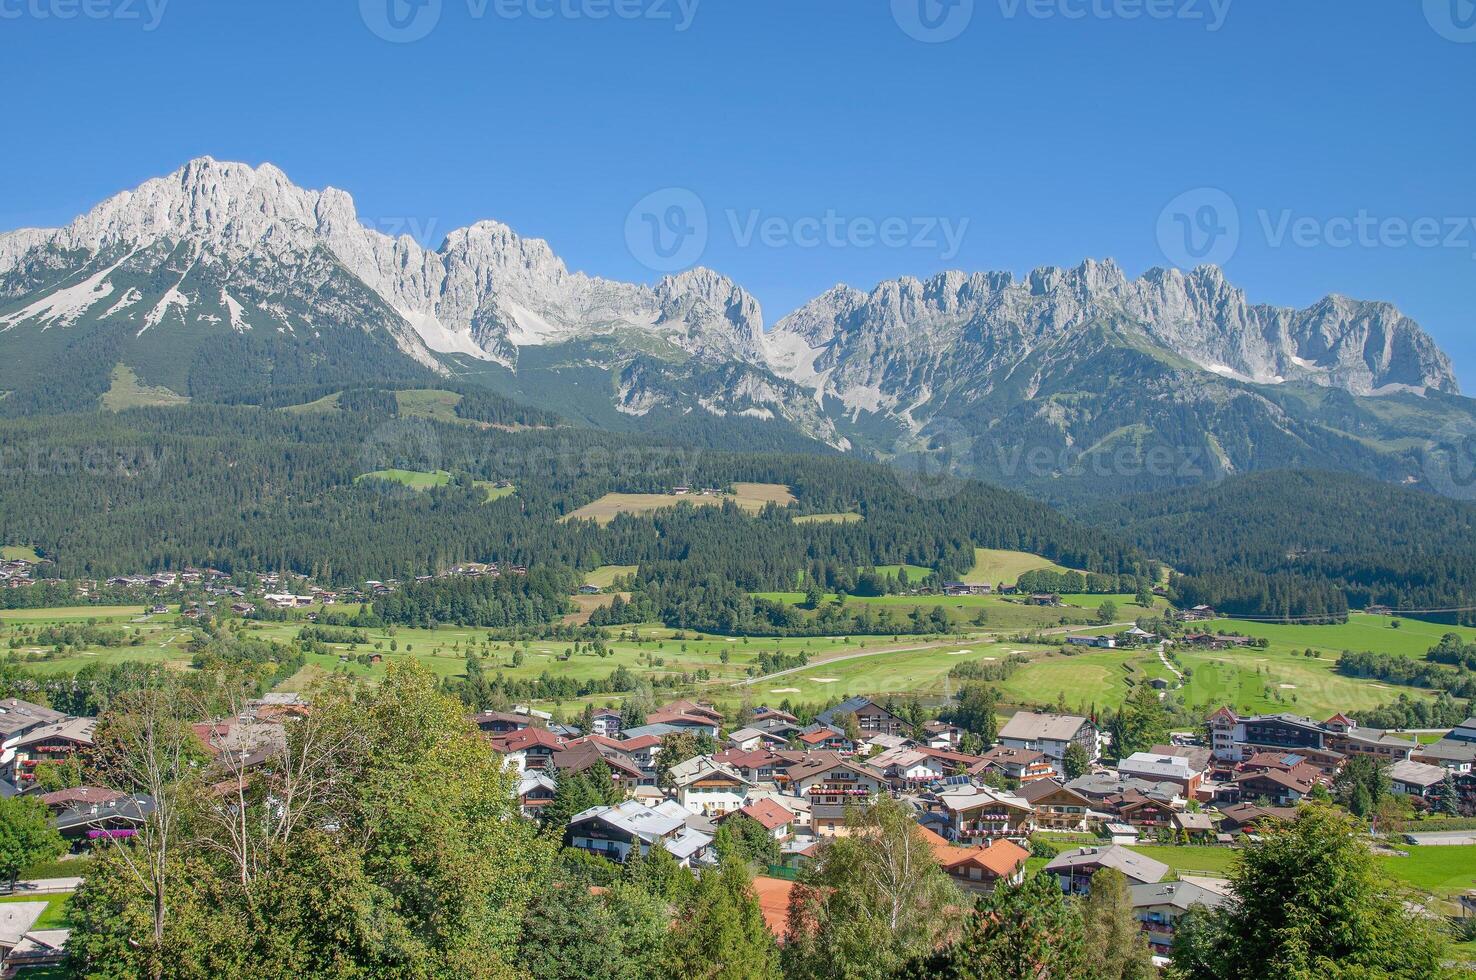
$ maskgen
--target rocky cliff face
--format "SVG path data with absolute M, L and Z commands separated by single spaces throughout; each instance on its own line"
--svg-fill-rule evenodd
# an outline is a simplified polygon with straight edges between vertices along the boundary
M 57 231 L 24 230 L 0 238 L 0 297 L 62 292 L 63 317 L 137 318 L 140 310 L 95 308 L 119 289 L 112 279 L 120 271 L 144 272 L 139 256 L 164 244 L 185 250 L 223 279 L 240 278 L 233 270 L 256 263 L 299 268 L 315 253 L 325 253 L 393 312 L 373 325 L 393 333 L 402 350 L 429 366 L 437 364 L 435 354 L 463 354 L 514 365 L 520 348 L 627 329 L 649 331 L 687 352 L 705 357 L 761 360 L 762 319 L 755 301 L 730 281 L 707 270 L 693 270 L 651 287 L 610 281 L 570 272 L 544 241 L 522 238 L 504 225 L 488 221 L 452 232 L 437 251 L 426 249 L 409 236 L 391 237 L 362 226 L 348 194 L 332 188 L 319 192 L 299 188 L 274 166 L 253 167 L 201 158 L 170 175 L 117 195 Z M 224 305 L 238 329 L 284 324 L 295 329 L 297 303 L 239 297 L 227 288 L 228 302 L 202 293 L 185 281 L 160 313 L 186 324 L 208 320 Z M 13 327 L 46 311 L 11 310 L 0 326 Z M 121 256 L 123 267 L 102 264 Z
M 1275 431 L 1290 434 L 1266 466 L 1329 452 L 1317 427 L 1298 429 L 1296 400 L 1281 396 L 1308 383 L 1359 396 L 1458 392 L 1449 361 L 1419 326 L 1387 304 L 1331 296 L 1303 311 L 1253 304 L 1216 269 L 1152 270 L 1133 280 L 1109 260 L 1027 274 L 946 272 L 925 281 L 900 277 L 864 291 L 839 285 L 788 315 L 767 333 L 759 303 L 732 280 L 700 267 L 645 286 L 571 272 L 548 245 L 491 220 L 453 231 L 437 249 L 365 228 L 346 192 L 303 190 L 272 165 L 255 167 L 205 158 L 109 199 L 62 229 L 0 233 L 0 343 L 45 346 L 60 368 L 82 343 L 56 337 L 101 337 L 126 360 L 128 343 L 149 343 L 197 360 L 177 374 L 191 389 L 213 377 L 216 391 L 278 381 L 271 371 L 232 377 L 231 358 L 252 357 L 292 364 L 297 383 L 328 383 L 357 371 L 374 381 L 379 365 L 404 360 L 417 370 L 445 371 L 474 359 L 519 371 L 533 348 L 570 351 L 565 362 L 607 373 L 606 409 L 626 418 L 694 412 L 780 421 L 833 445 L 888 453 L 897 437 L 961 424 L 977 432 L 1029 431 L 1067 447 L 1142 438 L 1143 425 L 1182 445 L 1189 429 L 1211 437 L 1206 445 L 1235 469 L 1258 465 Z M 560 354 L 541 358 L 544 406 L 559 408 Z M 240 340 L 233 347 L 189 354 L 191 338 L 219 333 Z M 1335 421 L 1362 439 L 1379 423 L 1355 412 Z M 289 358 L 262 340 L 280 336 L 294 345 Z M 1249 434 L 1228 431 L 1249 413 L 1258 419 Z
M 914 416 L 944 395 L 968 390 L 981 397 L 1026 369 L 1039 353 L 1088 325 L 1109 321 L 1190 368 L 1261 385 L 1305 381 L 1363 395 L 1392 391 L 1432 389 L 1453 393 L 1459 390 L 1448 359 L 1418 326 L 1389 305 L 1329 297 L 1306 311 L 1253 305 L 1212 266 L 1186 272 L 1156 269 L 1132 281 L 1112 262 L 1088 261 L 1074 269 L 1041 268 L 1018 281 L 1008 274 L 947 272 L 924 282 L 907 277 L 882 283 L 866 294 L 840 285 L 779 322 L 766 340 L 775 370 L 852 410 Z

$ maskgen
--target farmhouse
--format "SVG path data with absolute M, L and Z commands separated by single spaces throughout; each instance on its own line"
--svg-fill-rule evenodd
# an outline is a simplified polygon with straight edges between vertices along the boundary
M 1055 774 L 1054 768 L 1043 752 L 1032 749 L 1016 748 L 1005 745 L 999 745 L 987 751 L 981 757 L 982 766 L 973 767 L 979 771 L 992 770 L 1023 785 L 1034 781 L 1048 779 Z M 977 774 L 972 770 L 971 775 Z
M 1083 831 L 1087 829 L 1087 823 L 1092 800 L 1050 778 L 1024 783 L 1019 790 L 1019 796 L 1034 807 L 1036 825 L 1043 829 L 1073 831 Z
M 1015 794 L 987 787 L 964 785 L 945 789 L 937 794 L 937 798 L 947 817 L 952 836 L 959 841 L 978 842 L 994 838 L 1009 837 L 1024 840 L 1034 830 L 1033 807 L 1028 801 Z
M 965 847 L 953 844 L 925 827 L 920 831 L 931 847 L 934 858 L 942 869 L 966 895 L 990 893 L 1001 880 L 1015 885 L 1023 880 L 1025 864 L 1030 855 L 1025 848 L 1007 839 L 991 840 L 979 845 Z
M 676 794 L 676 801 L 690 813 L 706 816 L 716 816 L 742 807 L 753 784 L 731 767 L 705 756 L 698 756 L 670 768 L 668 776 Z
M 1090 877 L 1102 868 L 1110 867 L 1122 873 L 1131 884 L 1158 883 L 1169 873 L 1169 866 L 1118 845 L 1111 845 L 1106 847 L 1088 847 L 1062 853 L 1046 864 L 1043 871 L 1056 875 L 1064 892 L 1068 894 L 1086 894 L 1090 889 Z
M 1178 921 L 1195 905 L 1213 910 L 1227 900 L 1225 895 L 1190 882 L 1176 881 L 1172 882 L 1146 882 L 1129 885 L 1129 889 L 1134 913 L 1147 937 L 1155 955 L 1166 956 L 1171 951 Z

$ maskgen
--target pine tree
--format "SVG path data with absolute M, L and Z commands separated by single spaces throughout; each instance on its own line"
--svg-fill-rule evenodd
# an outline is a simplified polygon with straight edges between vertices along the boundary
M 747 869 L 742 861 L 726 860 L 717 868 L 708 869 L 700 877 L 689 905 L 671 934 L 671 975 L 711 980 L 780 980 L 779 957 L 775 939 L 768 929 L 753 893 Z

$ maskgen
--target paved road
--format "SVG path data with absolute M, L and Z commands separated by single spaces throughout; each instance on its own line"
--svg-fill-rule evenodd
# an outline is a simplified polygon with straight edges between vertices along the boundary
M 824 660 L 814 661 L 802 666 L 787 669 L 758 677 L 749 678 L 739 682 L 739 686 L 749 686 L 802 671 L 857 659 L 893 653 L 912 652 L 934 649 L 950 646 L 957 647 L 960 642 L 969 641 L 954 641 L 870 649 L 841 655 Z M 1065 627 L 1039 631 L 1039 635 L 1057 635 L 1103 628 L 1100 624 L 1085 626 Z M 1136 625 L 1132 622 L 1107 624 L 1107 626 L 1125 628 Z
M 10 895 L 16 896 L 66 893 L 74 891 L 83 882 L 81 877 L 58 878 L 23 880 L 17 882 L 15 889 Z
M 1420 845 L 1425 846 L 1458 846 L 1476 844 L 1476 830 L 1460 831 L 1424 832 L 1398 836 L 1410 838 Z

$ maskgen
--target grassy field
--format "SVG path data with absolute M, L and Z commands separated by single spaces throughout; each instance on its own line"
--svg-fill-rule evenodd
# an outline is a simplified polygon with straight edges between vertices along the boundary
M 456 413 L 456 409 L 463 397 L 457 393 L 434 389 L 412 389 L 395 392 L 400 417 L 425 418 L 451 422 L 464 422 Z
M 1274 646 L 1265 650 L 1181 651 L 1178 660 L 1192 672 L 1181 693 L 1184 703 L 1209 709 L 1224 704 L 1244 712 L 1290 711 L 1324 717 L 1340 710 L 1357 710 L 1392 701 L 1402 692 L 1418 698 L 1434 695 L 1421 689 L 1346 677 L 1335 672 L 1335 657 L 1326 655 L 1320 659 L 1309 659 L 1289 649 Z
M 1376 860 L 1384 872 L 1418 890 L 1444 898 L 1454 897 L 1476 886 L 1476 846 L 1415 846 L 1410 848 L 1408 857 L 1378 856 Z
M 48 907 L 31 928 L 34 930 L 68 929 L 71 924 L 68 905 L 71 898 L 70 894 L 54 894 L 52 895 L 21 895 L 0 897 L 0 902 L 9 903 L 46 901 Z M 22 973 L 23 977 L 33 976 L 28 973 Z
M 445 471 L 428 472 L 397 469 L 387 469 L 369 472 L 358 476 L 355 481 L 372 480 L 376 479 L 396 482 L 418 491 L 449 484 L 452 475 Z
M 23 559 L 34 562 L 40 561 L 40 554 L 31 546 L 0 546 L 0 560 L 14 560 Z
M 0 622 L 84 622 L 91 619 L 102 621 L 120 621 L 140 617 L 147 611 L 145 606 L 99 606 L 88 606 L 0 610 Z
M 1421 657 L 1447 633 L 1458 633 L 1467 643 L 1476 642 L 1476 628 L 1454 626 L 1418 620 L 1353 613 L 1346 624 L 1310 625 L 1262 623 L 1231 619 L 1218 620 L 1207 624 L 1210 632 L 1225 631 L 1266 638 L 1276 645 L 1300 650 L 1308 647 L 1336 654 L 1346 650 L 1376 652 Z M 1401 624 L 1397 629 L 1390 624 L 1396 620 Z
M 987 638 L 951 639 L 943 643 L 932 637 L 903 637 L 899 640 L 889 637 L 855 638 L 851 645 L 855 652 L 891 650 L 827 663 L 814 663 L 798 671 L 748 686 L 755 701 L 778 700 L 788 697 L 797 702 L 819 702 L 836 696 L 867 695 L 879 698 L 889 694 L 918 696 L 939 701 L 953 695 L 960 683 L 948 676 L 950 670 L 962 662 L 1002 660 L 1013 649 L 1027 649 L 994 643 Z M 729 691 L 720 696 L 720 700 L 737 700 L 742 691 Z
M 1287 644 L 1278 638 L 1267 649 L 1181 650 L 1176 657 L 1188 675 L 1183 685 L 1172 692 L 1186 705 L 1205 714 L 1223 704 L 1245 713 L 1289 711 L 1323 718 L 1341 710 L 1356 711 L 1392 701 L 1402 693 L 1415 697 L 1433 697 L 1435 692 L 1343 676 L 1335 670 L 1337 651 L 1327 649 L 1319 659 L 1302 656 L 1306 644 Z M 1175 682 L 1172 672 L 1161 663 L 1153 647 L 1133 650 L 1097 650 L 1040 657 L 999 685 L 1008 698 L 1020 704 L 1051 703 L 1063 692 L 1069 703 L 1116 704 L 1131 691 L 1131 683 L 1158 678 Z M 1130 618 L 1138 608 L 1119 601 L 1119 619 Z M 1318 627 L 1277 627 L 1278 630 L 1329 629 Z M 1250 624 L 1226 622 L 1227 630 Z M 997 628 L 992 618 L 987 628 Z
M 611 635 L 609 656 L 601 658 L 589 652 L 563 660 L 572 643 L 534 640 L 524 643 L 488 640 L 486 630 L 466 628 L 367 630 L 369 643 L 356 646 L 329 644 L 334 653 L 308 655 L 308 667 L 286 686 L 297 691 L 327 672 L 338 670 L 373 680 L 382 677 L 389 661 L 411 658 L 421 661 L 442 677 L 464 676 L 467 653 L 475 654 L 487 674 L 532 679 L 547 671 L 577 680 L 605 677 L 620 666 L 650 677 L 709 670 L 713 686 L 741 681 L 760 652 L 793 654 L 803 651 L 812 659 L 854 651 L 867 641 L 873 648 L 882 645 L 879 637 L 860 641 L 838 638 L 739 639 L 701 635 L 652 625 L 641 627 L 637 642 Z M 295 638 L 302 624 L 253 624 L 249 634 L 284 641 Z M 354 660 L 340 662 L 339 657 L 378 652 L 386 662 L 366 666 Z M 621 700 L 618 694 L 596 699 L 601 703 Z M 581 597 L 606 602 L 611 596 Z M 518 654 L 523 662 L 514 666 Z
M 975 565 L 964 577 L 965 582 L 977 584 L 1000 584 L 1013 585 L 1024 572 L 1037 570 L 1066 571 L 1068 570 L 1040 556 L 1024 552 L 994 549 L 975 548 Z
M 474 481 L 474 486 L 484 489 L 486 494 L 486 502 L 490 503 L 517 494 L 516 486 L 507 486 L 499 487 L 490 481 Z
M 178 394 L 167 388 L 143 385 L 131 367 L 120 363 L 113 370 L 111 387 L 101 397 L 101 406 L 106 410 L 116 412 L 131 408 L 175 405 L 187 403 L 190 398 Z
M 604 565 L 584 575 L 584 584 L 604 589 L 608 588 L 614 584 L 615 579 L 634 575 L 639 567 L 634 565 Z
M 884 576 L 897 577 L 902 570 L 906 570 L 909 580 L 913 582 L 920 582 L 933 574 L 933 569 L 911 564 L 898 564 L 876 566 L 877 573 Z M 858 568 L 858 572 L 863 570 Z
M 1118 621 L 1127 622 L 1146 611 L 1131 604 L 1132 596 L 1082 596 L 1083 604 L 1064 607 L 1033 606 L 997 596 L 895 595 L 870 597 L 848 596 L 847 603 L 882 606 L 909 614 L 915 607 L 927 612 L 939 607 L 949 612 L 955 626 L 963 629 L 1017 630 L 1045 629 L 1066 626 L 1082 626 L 1095 623 L 1097 608 L 1105 598 L 1117 601 L 1119 608 Z M 761 598 L 798 605 L 805 600 L 804 592 L 758 593 Z M 917 580 L 914 576 L 928 571 L 908 565 L 910 580 Z M 895 574 L 896 565 L 885 568 L 878 568 L 878 572 Z M 837 595 L 826 594 L 826 601 L 836 601 Z M 985 616 L 985 623 L 977 622 L 980 612 Z
M 601 525 L 609 524 L 619 514 L 646 514 L 686 504 L 696 506 L 712 506 L 731 500 L 746 511 L 756 513 L 772 502 L 782 506 L 793 504 L 796 500 L 789 487 L 777 484 L 734 483 L 734 493 L 715 496 L 636 493 L 610 493 L 566 515 L 563 520 L 592 520 Z
M 295 414 L 310 414 L 322 412 L 337 412 L 340 407 L 339 401 L 342 392 L 335 392 L 313 401 L 284 408 L 283 411 Z
M 797 516 L 793 518 L 793 522 L 797 524 L 835 523 L 843 524 L 856 523 L 863 521 L 862 515 L 854 513 L 828 513 Z
M 0 611 L 0 640 L 8 656 L 23 662 L 27 669 L 45 675 L 74 672 L 89 664 L 108 664 L 128 661 L 161 662 L 188 665 L 192 655 L 184 648 L 192 632 L 180 625 L 179 617 L 174 614 L 151 616 L 145 614 L 144 607 L 90 606 Z M 50 625 L 94 621 L 100 625 L 122 630 L 133 642 L 120 646 L 68 649 L 65 655 L 57 655 L 54 648 L 27 641 L 36 631 Z
M 1130 669 L 1133 664 L 1146 659 L 1141 651 L 1091 650 L 1072 654 L 1051 652 L 1022 667 L 997 687 L 1010 703 L 1025 705 L 1053 704 L 1063 694 L 1070 705 L 1118 705 L 1125 699 L 1130 691 L 1127 680 L 1134 678 L 1141 680 L 1147 676 L 1138 668 Z
M 1179 846 L 1134 845 L 1129 849 L 1163 863 L 1180 874 L 1205 874 L 1227 877 L 1238 859 L 1239 851 L 1227 847 L 1185 845 Z
M 413 656 L 446 678 L 463 674 L 468 650 L 483 660 L 484 670 L 530 679 L 548 671 L 581 679 L 606 676 L 618 666 L 657 676 L 708 670 L 715 696 L 737 701 L 743 692 L 715 690 L 740 681 L 759 651 L 808 652 L 813 665 L 773 686 L 798 701 L 818 701 L 834 694 L 918 694 L 936 702 L 957 689 L 947 672 L 958 662 L 1025 651 L 1032 660 L 998 685 L 1009 704 L 1049 705 L 1063 695 L 1071 706 L 1118 705 L 1135 684 L 1155 678 L 1174 679 L 1152 649 L 1073 651 L 1011 643 L 1002 634 L 1062 628 L 1062 619 L 1084 632 L 1097 632 L 1094 609 L 1032 607 L 995 597 L 886 596 L 870 598 L 850 597 L 847 603 L 884 606 L 900 621 L 915 609 L 947 608 L 955 632 L 971 639 L 943 642 L 899 636 L 770 640 L 688 636 L 684 641 L 664 627 L 646 627 L 640 643 L 614 639 L 610 658 L 583 655 L 562 660 L 567 644 L 534 641 L 526 645 L 489 642 L 485 630 L 446 627 L 433 631 L 404 629 L 371 631 L 368 645 L 309 656 L 309 668 L 292 682 L 298 688 L 333 669 L 371 678 L 382 676 L 385 664 L 363 665 L 351 656 L 376 651 L 388 660 Z M 1302 644 L 1285 644 L 1282 632 L 1267 650 L 1181 651 L 1177 659 L 1189 671 L 1186 683 L 1173 693 L 1193 710 L 1205 712 L 1225 703 L 1243 712 L 1287 710 L 1323 718 L 1339 710 L 1355 711 L 1390 701 L 1401 693 L 1431 697 L 1430 692 L 1337 675 L 1334 650 L 1317 659 L 1301 656 Z M 0 642 L 19 641 L 10 654 L 39 674 L 71 673 L 86 665 L 133 660 L 188 665 L 191 628 L 174 613 L 146 616 L 143 606 L 86 607 L 0 611 Z M 45 624 L 93 620 L 125 630 L 137 641 L 117 647 L 69 649 L 60 657 L 53 649 L 25 641 Z M 294 639 L 302 624 L 250 623 L 248 632 L 280 640 Z M 630 566 L 606 566 L 589 573 L 587 581 L 603 589 L 636 569 Z M 839 654 L 873 651 L 883 647 L 928 647 L 845 660 L 829 666 L 812 662 Z M 579 597 L 578 622 L 613 596 Z M 1119 595 L 1120 619 L 1129 619 L 1138 609 Z M 775 594 L 771 598 L 800 603 L 804 597 L 798 592 Z M 1280 631 L 1337 629 L 1325 627 L 1276 627 Z M 513 666 L 514 649 L 522 651 L 521 664 Z M 1100 603 L 1104 596 L 1071 597 Z M 766 688 L 752 692 L 764 698 L 774 693 Z M 1226 620 L 1227 630 L 1244 625 Z
M 356 481 L 376 479 L 399 483 L 417 491 L 448 485 L 453 477 L 446 471 L 427 472 L 398 469 L 388 469 L 365 473 L 356 478 Z M 472 485 L 485 491 L 487 503 L 514 495 L 517 489 L 512 486 L 497 487 L 493 481 L 474 481 Z

